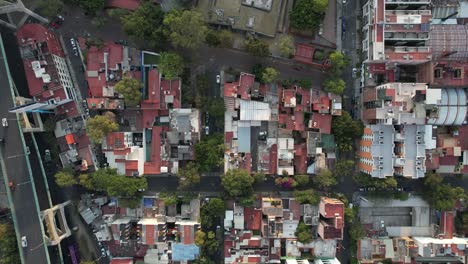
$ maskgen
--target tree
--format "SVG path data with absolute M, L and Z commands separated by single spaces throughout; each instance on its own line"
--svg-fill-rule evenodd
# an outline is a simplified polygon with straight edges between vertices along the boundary
M 216 238 L 216 234 L 212 231 L 209 231 L 206 237 L 205 243 L 204 246 L 204 251 L 211 255 L 216 253 L 218 251 L 219 247 L 219 243 Z
M 387 258 L 383 260 L 382 259 L 382 264 L 392 264 L 393 263 L 392 259 L 388 258 Z
M 270 67 L 266 67 L 268 68 L 265 68 L 262 74 L 262 80 L 266 83 L 272 83 L 276 81 L 279 75 L 279 72 L 275 69 Z
M 162 52 L 160 58 L 160 62 L 158 66 L 158 67 L 161 72 L 165 77 L 165 78 L 170 79 L 177 77 L 183 72 L 184 65 L 182 57 L 175 53 L 169 52 Z
M 297 187 L 298 184 L 296 180 L 292 177 L 291 177 L 285 176 L 287 177 L 279 177 L 275 179 L 275 184 L 280 187 L 285 188 L 293 188 Z
M 316 191 L 313 189 L 308 189 L 303 191 L 295 190 L 293 193 L 294 198 L 301 204 L 307 204 L 318 205 L 320 200 L 320 198 Z
M 80 174 L 78 178 L 79 180 L 79 184 L 88 189 L 92 189 L 93 188 L 91 180 L 89 175 L 87 174 L 81 174 L 81 176 Z
M 360 186 L 367 187 L 374 187 L 377 189 L 384 189 L 393 188 L 397 187 L 397 182 L 394 177 L 387 177 L 384 179 L 377 178 L 371 177 L 372 176 L 366 174 L 360 173 L 361 174 L 356 174 L 353 178 Z
M 210 99 L 207 106 L 207 110 L 212 118 L 213 118 L 217 127 L 222 128 L 224 127 L 224 121 L 225 107 L 223 99 L 218 99 L 214 98 L 216 99 Z
M 355 210 L 354 212 L 353 208 L 345 207 L 344 211 L 345 217 L 345 221 L 349 223 L 352 223 L 354 218 L 355 218 Z
M 208 30 L 205 39 L 208 45 L 215 47 L 219 47 L 228 48 L 232 47 L 233 37 L 231 31 L 227 30 L 219 30 L 221 31 L 215 30 Z
M 231 31 L 227 30 L 222 30 L 218 32 L 220 43 L 220 47 L 227 48 L 232 48 L 233 40 L 233 36 Z
M 64 3 L 60 0 L 40 0 L 38 3 L 38 7 L 39 13 L 46 17 L 51 18 L 55 17 L 63 8 L 64 7 Z
M 303 222 L 301 220 L 298 225 L 295 232 L 295 236 L 296 236 L 298 241 L 305 244 L 311 242 L 313 238 L 312 236 L 312 232 L 311 227 L 307 225 Z
M 196 230 L 194 242 L 197 246 L 201 247 L 205 244 L 206 234 L 206 233 L 200 230 L 198 230 L 197 232 Z
M 340 160 L 335 164 L 335 168 L 333 171 L 333 175 L 334 173 L 335 177 L 351 177 L 354 173 L 354 166 L 355 164 L 353 160 Z
M 362 225 L 359 221 L 353 221 L 353 223 L 350 228 L 349 231 L 350 238 L 354 241 L 355 241 L 359 240 L 365 236 L 365 231 Z
M 192 186 L 197 184 L 200 183 L 200 176 L 198 172 L 198 166 L 196 163 L 192 162 L 188 162 L 185 168 L 179 168 L 177 175 L 179 179 L 179 184 L 180 188 L 185 189 Z
M 221 177 L 221 183 L 225 190 L 227 194 L 231 197 L 243 197 L 251 195 L 253 191 L 252 185 L 254 181 L 254 178 L 250 176 L 246 170 L 238 169 L 233 169 L 228 171 Z
M 349 113 L 345 111 L 343 111 L 341 116 L 334 116 L 332 122 L 332 134 L 334 135 L 339 149 L 343 151 L 348 151 L 352 150 L 353 143 L 354 139 L 362 137 L 364 128 L 362 122 L 358 120 L 353 120 Z
M 127 107 L 133 107 L 137 106 L 140 102 L 142 98 L 142 95 L 140 90 L 143 86 L 139 80 L 133 78 L 125 77 L 123 79 L 118 82 L 115 86 L 115 90 L 124 97 L 125 103 Z
M 295 54 L 295 48 L 293 38 L 289 36 L 286 35 L 281 37 L 280 38 L 278 42 L 278 47 L 282 56 L 289 58 L 293 55 Z
M 86 187 L 92 190 L 99 191 L 105 191 L 109 196 L 113 196 L 127 198 L 132 198 L 139 199 L 140 197 L 139 193 L 142 191 L 147 189 L 147 183 L 146 178 L 142 177 L 141 178 L 127 177 L 127 176 L 118 174 L 117 169 L 103 168 L 91 174 L 89 174 L 86 180 Z
M 328 189 L 328 188 L 337 184 L 337 181 L 333 174 L 330 170 L 326 169 L 322 169 L 314 178 L 314 182 L 322 189 Z
M 311 80 L 305 79 L 299 81 L 299 86 L 302 88 L 307 89 L 311 89 L 312 84 Z
M 459 187 L 453 187 L 447 184 L 443 184 L 443 178 L 439 174 L 435 173 L 426 173 L 424 181 L 424 187 L 423 195 L 424 197 L 432 207 L 438 210 L 452 210 L 455 206 L 456 201 L 460 199 L 467 199 L 464 189 Z
M 292 27 L 297 29 L 304 30 L 310 30 L 318 28 L 319 25 L 323 19 L 324 13 L 328 7 L 328 0 L 298 0 L 294 6 L 290 14 L 290 22 Z
M 219 217 L 223 216 L 225 211 L 225 206 L 224 201 L 218 198 L 213 198 L 209 200 L 209 202 L 204 204 L 201 208 L 201 224 L 204 228 L 209 229 L 214 226 L 215 226 L 218 221 L 219 221 Z
M 175 47 L 179 47 L 191 49 L 196 49 L 202 44 L 205 39 L 206 34 L 208 30 L 202 14 L 200 12 L 193 10 L 185 10 L 181 11 L 176 9 L 172 9 L 164 18 L 163 23 L 167 29 L 167 33 L 172 43 Z
M 222 165 L 223 163 L 224 147 L 224 143 L 223 134 L 215 134 L 203 137 L 201 141 L 195 145 L 195 156 L 201 172 L 208 172 Z
M 253 66 L 251 71 L 254 76 L 255 74 L 255 80 L 260 82 L 263 83 L 264 83 L 262 79 L 262 75 L 264 71 L 265 67 L 261 64 L 258 63 Z
M 345 83 L 343 79 L 337 78 L 331 78 L 326 80 L 325 80 L 323 84 L 324 87 L 326 92 L 334 93 L 335 94 L 342 95 L 344 92 L 346 84 Z
M 254 182 L 256 183 L 260 183 L 264 181 L 266 176 L 265 174 L 261 172 L 258 172 L 254 174 Z
M 295 175 L 294 177 L 296 181 L 298 184 L 298 186 L 306 186 L 309 182 L 309 176 L 307 175 Z
M 342 74 L 343 70 L 349 65 L 350 60 L 346 55 L 339 51 L 335 51 L 331 53 L 330 52 L 329 57 L 331 66 L 330 70 L 331 72 L 334 76 L 338 76 Z
M 252 38 L 248 38 L 245 42 L 245 47 L 247 52 L 255 56 L 262 57 L 266 57 L 270 55 L 270 52 L 268 44 L 264 41 L 259 39 Z
M 79 3 L 81 7 L 92 15 L 94 15 L 98 12 L 102 10 L 103 10 L 105 2 L 103 1 L 105 0 L 80 0 Z
M 95 117 L 89 118 L 87 119 L 86 128 L 87 133 L 89 138 L 95 143 L 101 144 L 103 138 L 109 133 L 113 132 L 118 131 L 118 124 L 115 122 L 104 116 L 96 115 Z
M 73 170 L 69 169 L 66 168 L 56 173 L 54 176 L 56 184 L 60 187 L 68 187 L 74 185 L 78 183 L 73 174 Z
M 161 25 L 163 24 L 164 14 L 161 9 L 160 5 L 155 5 L 149 1 L 144 1 L 137 9 L 121 18 L 123 28 L 126 33 L 127 34 L 134 39 L 139 41 L 143 41 L 157 48 L 160 48 L 166 42 L 166 38 Z
M 14 229 L 12 225 L 7 223 L 0 223 L 0 247 L 1 251 L 0 258 L 0 263 L 5 264 L 14 264 L 21 263 L 17 242 Z

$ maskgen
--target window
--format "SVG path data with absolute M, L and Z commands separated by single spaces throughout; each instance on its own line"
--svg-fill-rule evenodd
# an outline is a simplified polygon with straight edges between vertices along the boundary
M 442 78 L 442 69 L 440 68 L 436 68 L 434 71 L 434 77 L 437 78 Z
M 457 79 L 461 79 L 462 77 L 462 69 L 455 69 L 454 72 L 454 78 Z

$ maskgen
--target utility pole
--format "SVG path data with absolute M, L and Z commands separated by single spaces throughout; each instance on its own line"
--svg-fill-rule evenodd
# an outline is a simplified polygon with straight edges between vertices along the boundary
M 25 7 L 21 0 L 0 0 L 0 15 L 3 14 L 7 14 L 8 18 L 8 21 L 7 21 L 0 19 L 0 24 L 9 28 L 15 30 L 17 29 L 17 25 L 14 23 L 12 21 L 10 14 L 14 12 L 18 12 L 23 13 L 28 16 L 31 16 L 35 18 L 43 23 L 49 23 L 48 19 L 45 18 L 37 14 Z

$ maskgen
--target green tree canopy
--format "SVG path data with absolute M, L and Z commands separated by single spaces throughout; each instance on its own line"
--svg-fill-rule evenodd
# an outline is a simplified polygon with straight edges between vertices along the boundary
M 222 128 L 224 127 L 224 118 L 225 108 L 224 101 L 225 100 L 216 98 L 208 101 L 208 103 L 206 107 L 210 115 L 214 120 L 217 127 Z
M 320 198 L 316 191 L 313 189 L 308 189 L 303 191 L 295 190 L 293 193 L 294 198 L 301 204 L 307 204 L 318 205 L 320 201 Z
M 337 184 L 337 181 L 333 174 L 330 170 L 326 169 L 322 169 L 314 178 L 314 182 L 319 188 L 324 189 L 328 189 L 328 188 Z
M 325 80 L 323 84 L 324 87 L 326 92 L 328 92 L 336 94 L 341 95 L 344 93 L 346 84 L 344 80 L 339 78 L 332 78 Z
M 202 14 L 195 10 L 185 10 L 181 11 L 176 9 L 172 9 L 169 13 L 167 13 L 163 21 L 163 22 L 167 29 L 167 33 L 172 43 L 175 47 L 179 47 L 192 49 L 196 49 L 202 44 L 205 39 L 206 34 L 208 30 Z
M 158 66 L 159 69 L 164 76 L 168 79 L 179 77 L 181 73 L 182 73 L 184 68 L 184 64 L 183 60 L 181 56 L 175 53 L 169 52 L 162 52 L 160 58 L 160 62 Z
M 294 177 L 296 181 L 298 184 L 298 186 L 306 186 L 309 182 L 310 179 L 308 175 L 295 175 Z
M 296 236 L 298 241 L 302 243 L 307 243 L 311 242 L 313 238 L 312 235 L 312 231 L 311 227 L 307 225 L 303 222 L 301 220 L 298 225 L 295 232 L 295 236 Z
M 272 83 L 276 81 L 279 75 L 279 72 L 275 69 L 271 67 L 266 67 L 268 68 L 265 68 L 262 74 L 262 80 L 266 83 Z
M 198 165 L 194 162 L 188 162 L 184 168 L 179 168 L 177 175 L 179 179 L 179 187 L 182 189 L 186 189 L 190 187 L 199 183 L 200 183 L 200 175 L 198 171 Z
M 280 51 L 281 55 L 288 58 L 295 54 L 295 49 L 293 37 L 285 35 L 281 37 L 280 37 L 278 42 L 277 44 Z
M 128 198 L 136 196 L 142 190 L 147 190 L 147 183 L 146 178 L 142 177 L 138 178 L 130 177 L 123 175 L 118 174 L 117 169 L 103 168 L 93 173 L 88 175 L 86 187 L 92 190 L 99 191 L 103 191 L 107 192 L 109 196 L 124 197 Z
M 221 181 L 222 185 L 227 193 L 230 197 L 243 197 L 250 196 L 253 192 L 252 184 L 254 183 L 254 179 L 246 170 L 238 169 L 232 169 L 234 170 L 229 170 L 222 176 Z
M 96 115 L 95 117 L 89 118 L 87 119 L 86 128 L 87 134 L 90 139 L 95 143 L 102 143 L 102 139 L 109 133 L 113 132 L 118 131 L 118 124 L 107 117 L 106 116 Z
M 335 51 L 331 53 L 330 52 L 329 57 L 331 65 L 330 71 L 334 76 L 338 76 L 342 74 L 343 70 L 349 65 L 350 60 L 346 55 L 339 51 Z
M 195 145 L 195 154 L 197 163 L 200 167 L 200 171 L 204 172 L 208 172 L 222 165 L 223 161 L 224 149 L 224 141 L 223 134 L 214 134 L 209 136 L 203 137 L 199 143 Z
M 467 199 L 464 189 L 460 187 L 453 187 L 447 184 L 442 184 L 442 178 L 439 174 L 433 173 L 428 173 L 425 178 L 424 183 L 425 188 L 424 189 L 423 195 L 432 208 L 439 210 L 452 210 L 455 208 L 455 204 L 458 199 Z
M 347 111 L 343 111 L 341 116 L 334 116 L 332 122 L 332 134 L 334 135 L 339 149 L 343 151 L 348 151 L 352 150 L 353 143 L 354 139 L 358 139 L 358 138 L 362 137 L 364 127 L 361 121 L 353 120 L 351 116 Z
M 353 160 L 339 160 L 336 164 L 333 173 L 335 176 L 336 177 L 352 177 L 354 174 L 354 166 L 355 164 Z
M 356 241 L 364 237 L 366 233 L 365 232 L 364 228 L 360 222 L 358 221 L 353 221 L 353 223 L 350 228 L 349 231 L 350 238 L 354 241 Z
M 64 3 L 60 0 L 40 0 L 38 3 L 38 7 L 39 13 L 46 17 L 51 18 L 55 17 L 63 9 L 64 5 Z
M 255 173 L 253 177 L 254 177 L 254 183 L 259 183 L 263 182 L 266 176 L 263 172 L 258 172 L 256 173 Z
M 79 3 L 79 4 L 84 10 L 88 12 L 92 15 L 94 15 L 100 11 L 103 10 L 105 2 L 103 1 L 105 0 L 80 0 Z
M 397 187 L 397 182 L 394 177 L 387 177 L 384 179 L 377 178 L 371 177 L 372 176 L 365 174 L 361 173 L 353 176 L 353 178 L 360 186 L 367 187 L 374 187 L 377 189 L 384 189 L 393 188 Z
M 65 168 L 55 174 L 54 176 L 56 184 L 60 187 L 68 187 L 74 185 L 78 183 L 73 174 L 73 172 L 71 169 Z
M 317 28 L 323 19 L 324 14 L 328 7 L 328 0 L 297 0 L 290 14 L 290 22 L 292 27 L 297 29 L 306 30 L 312 30 Z
M 224 201 L 218 198 L 212 198 L 209 202 L 205 203 L 201 208 L 201 223 L 203 227 L 207 229 L 211 229 L 213 227 L 219 222 L 219 218 L 224 215 L 225 210 L 225 206 Z
M 197 246 L 201 247 L 205 244 L 206 234 L 206 233 L 201 230 L 198 230 L 197 232 L 196 230 L 194 242 Z
M 163 24 L 164 14 L 161 9 L 160 5 L 156 5 L 148 1 L 143 1 L 143 3 L 134 11 L 126 15 L 121 18 L 124 31 L 131 37 L 136 40 L 140 41 L 144 41 L 155 47 L 159 48 L 166 42 L 166 38 L 161 25 Z
M 248 38 L 245 42 L 245 47 L 247 52 L 255 56 L 262 57 L 266 57 L 270 55 L 270 52 L 268 44 L 264 41 L 259 39 L 252 38 Z
M 142 84 L 139 80 L 132 78 L 124 77 L 123 79 L 118 82 L 115 86 L 116 91 L 123 96 L 127 107 L 133 107 L 137 106 L 140 102 L 142 98 L 142 95 L 140 89 L 141 89 L 143 85 Z
M 208 30 L 205 39 L 208 45 L 215 47 L 219 47 L 228 48 L 232 47 L 233 38 L 232 33 L 231 31 L 227 30 Z
M 21 263 L 16 237 L 14 229 L 12 225 L 8 223 L 0 223 L 0 247 L 1 251 L 0 258 L 0 263 L 5 264 L 16 264 Z

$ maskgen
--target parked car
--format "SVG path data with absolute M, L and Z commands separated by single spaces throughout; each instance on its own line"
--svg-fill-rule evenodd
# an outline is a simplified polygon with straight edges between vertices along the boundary
M 23 248 L 26 248 L 27 246 L 27 240 L 26 236 L 22 236 L 21 239 L 21 244 Z
M 0 138 L 0 144 L 3 144 L 5 142 L 4 138 Z
M 319 30 L 318 35 L 322 35 L 323 33 L 323 25 L 322 22 L 319 26 Z
M 71 37 L 70 42 L 73 48 L 76 48 L 76 43 L 74 38 L 72 38 Z
M 117 44 L 125 46 L 128 46 L 128 42 L 124 40 L 118 40 L 113 43 Z
M 209 126 L 206 126 L 205 129 L 205 135 L 209 135 Z
M 8 127 L 8 122 L 7 118 L 2 118 L 2 126 L 4 127 Z
M 56 29 L 61 28 L 59 27 L 63 24 L 64 20 L 64 17 L 60 15 L 59 15 L 55 17 L 52 21 L 50 25 L 52 25 L 50 26 Z
M 50 162 L 51 160 L 51 153 L 49 149 L 46 149 L 45 152 L 45 157 L 44 157 L 46 162 Z
M 218 83 L 219 84 L 221 80 L 220 77 L 220 75 L 217 75 L 216 78 L 216 83 Z

